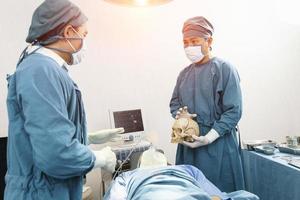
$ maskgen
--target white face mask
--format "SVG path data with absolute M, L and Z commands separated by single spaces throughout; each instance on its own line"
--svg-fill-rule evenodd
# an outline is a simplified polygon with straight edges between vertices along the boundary
M 82 39 L 82 45 L 81 47 L 77 52 L 71 43 L 69 42 L 70 45 L 75 52 L 71 54 L 72 58 L 71 64 L 73 65 L 77 65 L 78 64 L 82 61 L 85 56 L 86 51 L 86 47 L 84 39 Z
M 186 56 L 190 59 L 192 63 L 196 63 L 200 61 L 204 58 L 205 55 L 203 54 L 201 49 L 203 48 L 200 46 L 188 46 L 190 47 L 186 47 L 185 50 Z
M 71 54 L 72 58 L 71 65 L 76 65 L 80 63 L 83 59 L 85 56 L 86 51 L 86 47 L 84 37 L 80 36 L 80 34 L 78 32 L 74 30 L 80 37 L 77 39 L 81 39 L 82 44 L 80 49 L 78 50 L 77 51 L 68 39 L 67 41 L 73 50 L 75 52 Z

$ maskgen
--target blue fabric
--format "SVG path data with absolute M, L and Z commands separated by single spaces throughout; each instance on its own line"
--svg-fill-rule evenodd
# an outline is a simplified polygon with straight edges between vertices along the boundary
M 208 180 L 206 178 L 202 172 L 198 169 L 193 166 L 189 165 L 177 165 L 178 167 L 185 171 L 198 182 L 201 188 L 211 196 L 217 196 L 221 198 L 222 199 L 243 200 L 258 200 L 259 198 L 255 195 L 246 191 L 242 190 L 237 191 L 229 193 L 222 192 L 214 185 Z
M 240 191 L 237 191 L 229 193 L 228 194 L 227 196 L 232 200 L 257 200 L 261 199 L 257 196 L 249 192 L 242 190 L 238 190 Z
M 228 198 L 226 194 L 227 193 L 222 193 L 219 189 L 208 180 L 207 179 L 201 171 L 195 167 L 191 165 L 177 165 L 177 168 L 179 168 L 186 172 L 192 177 L 199 183 L 201 188 L 205 191 L 211 196 L 218 196 L 223 199 L 227 199 Z
M 169 199 L 180 200 L 188 199 L 191 200 L 197 200 L 201 199 L 206 200 L 210 200 L 210 198 L 206 192 L 201 188 L 197 181 L 193 178 L 181 168 L 174 166 L 176 167 L 167 167 L 148 169 L 138 169 L 131 171 L 123 173 L 118 177 L 116 179 L 114 183 L 118 185 L 117 187 L 125 187 L 127 195 L 124 199 L 136 200 L 141 199 L 145 200 L 160 199 L 165 199 L 167 196 Z M 103 199 L 108 200 L 113 200 L 111 198 L 110 189 Z
M 120 200 L 131 199 L 129 200 L 141 199 L 146 200 L 155 199 L 159 200 L 168 198 L 169 199 L 179 200 L 180 199 L 191 200 L 195 199 L 200 200 L 211 199 L 212 196 L 217 196 L 222 199 L 243 200 L 258 200 L 258 197 L 246 191 L 237 191 L 229 194 L 223 193 L 208 180 L 205 177 L 199 169 L 189 165 L 178 165 L 176 166 L 171 166 L 148 169 L 138 169 L 131 171 L 122 173 L 121 175 L 117 177 L 104 197 L 105 200 L 115 200 L 114 196 Z
M 288 154 L 278 153 L 274 155 L 269 156 L 260 154 L 255 152 L 243 150 L 243 157 L 245 172 L 246 187 L 248 191 L 252 192 L 259 196 L 261 200 L 274 200 L 272 199 L 281 200 L 300 200 L 300 169 L 296 168 L 292 166 L 288 165 L 286 161 L 281 160 L 278 156 L 292 156 Z
M 140 170 L 133 178 L 129 183 L 128 188 L 129 188 L 128 193 L 127 199 L 134 200 L 138 200 L 142 199 L 147 200 L 158 199 L 162 199 L 166 197 L 176 200 L 185 200 L 183 199 L 197 200 L 201 199 L 206 200 L 210 200 L 209 195 L 199 186 L 198 182 L 193 179 L 185 173 L 177 168 L 171 169 L 167 168 L 157 170 L 153 170 L 145 174 L 144 170 Z
M 92 152 L 85 146 L 86 140 L 86 123 L 84 109 L 80 92 L 69 76 L 65 68 L 58 65 L 52 58 L 36 53 L 26 57 L 18 67 L 15 73 L 8 78 L 8 89 L 7 104 L 9 119 L 8 152 L 7 163 L 8 170 L 6 176 L 5 200 L 16 200 L 14 199 L 31 200 L 71 199 L 77 200 L 81 199 L 82 193 L 82 176 L 93 168 L 95 158 Z
M 210 145 L 193 149 L 179 144 L 177 149 L 176 160 L 176 164 L 189 164 L 195 166 L 201 170 L 209 180 L 217 186 L 220 190 L 228 192 L 244 189 L 244 180 L 241 160 L 236 137 L 235 127 L 240 119 L 242 111 L 242 100 L 241 91 L 239 83 L 239 76 L 235 68 L 229 63 L 218 58 L 212 58 L 209 62 L 201 65 L 196 64 L 192 64 L 183 70 L 179 75 L 170 103 L 170 108 L 173 118 L 180 107 L 187 106 L 190 113 L 196 113 L 201 135 L 205 135 L 213 128 L 222 136 Z

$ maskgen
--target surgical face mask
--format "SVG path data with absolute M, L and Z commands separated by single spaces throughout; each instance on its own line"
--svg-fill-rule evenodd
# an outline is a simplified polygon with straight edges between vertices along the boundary
M 192 63 L 196 63 L 201 61 L 204 57 L 205 56 L 202 52 L 202 47 L 201 45 L 199 46 L 189 46 L 185 48 L 185 52 L 187 57 L 191 60 Z
M 86 47 L 84 39 L 83 38 L 81 44 L 82 42 L 82 44 L 80 49 L 76 51 L 76 50 L 71 43 L 71 42 L 68 41 L 70 40 L 67 40 L 69 44 L 71 47 L 75 52 L 71 54 L 72 58 L 71 64 L 74 65 L 76 65 L 80 63 L 83 59 L 85 57 Z
M 86 51 L 86 47 L 84 37 L 80 36 L 80 34 L 74 29 L 73 29 L 77 34 L 80 37 L 77 39 L 81 39 L 81 48 L 78 50 L 75 49 L 71 42 L 67 39 L 67 41 L 73 50 L 74 52 L 70 55 L 72 56 L 71 65 L 75 65 L 80 63 L 83 59 L 85 56 Z

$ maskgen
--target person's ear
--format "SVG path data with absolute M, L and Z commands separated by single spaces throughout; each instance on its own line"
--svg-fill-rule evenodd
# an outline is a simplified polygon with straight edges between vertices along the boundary
M 212 46 L 213 38 L 211 36 L 209 39 L 208 37 L 207 43 L 208 41 L 208 46 L 211 52 L 212 49 L 211 44 Z
M 67 27 L 66 25 L 63 32 L 63 36 L 66 38 L 73 37 L 74 33 L 73 27 L 71 25 L 67 25 Z
M 213 38 L 211 37 L 209 38 L 208 39 L 208 45 L 211 46 L 213 41 Z

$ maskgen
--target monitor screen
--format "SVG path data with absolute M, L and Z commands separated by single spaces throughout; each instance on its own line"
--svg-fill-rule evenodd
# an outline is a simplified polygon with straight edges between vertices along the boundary
M 144 131 L 143 121 L 142 118 L 141 109 L 137 109 L 135 110 L 117 111 L 113 112 L 114 125 L 116 129 L 117 128 L 123 127 L 125 131 L 124 133 L 140 132 Z

